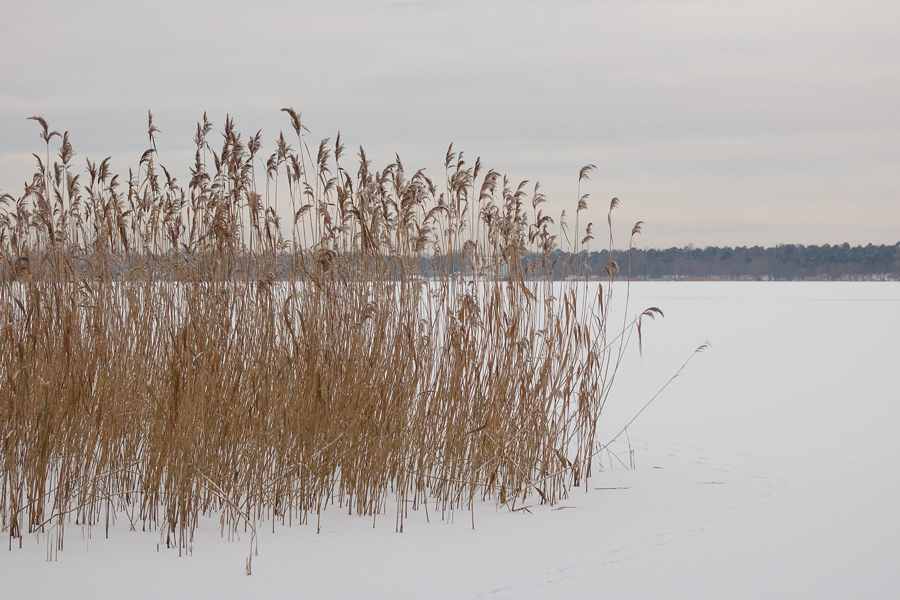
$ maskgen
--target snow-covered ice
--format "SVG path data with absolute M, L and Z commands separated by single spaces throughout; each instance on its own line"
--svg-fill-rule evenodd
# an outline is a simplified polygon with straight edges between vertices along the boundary
M 48 562 L 45 541 L 26 536 L 23 547 L 0 551 L 0 595 L 4 598 L 552 598 L 900 598 L 900 291 L 899 283 L 660 282 L 633 284 L 632 307 L 660 306 L 667 318 L 644 324 L 643 357 L 631 348 L 602 421 L 605 433 L 613 434 L 665 383 L 697 346 L 708 338 L 714 346 L 698 356 L 629 429 L 636 467 L 631 471 L 608 455 L 586 487 L 573 489 L 569 499 L 553 507 L 535 505 L 514 513 L 487 503 L 476 506 L 473 530 L 468 510 L 443 521 L 433 510 L 411 513 L 402 534 L 395 533 L 392 510 L 376 519 L 348 515 L 328 507 L 318 536 L 314 525 L 261 529 L 251 577 L 244 574 L 250 536 L 231 541 L 219 537 L 218 522 L 210 518 L 198 532 L 189 557 L 158 546 L 159 532 L 130 531 L 123 515 L 105 540 L 102 527 L 88 535 L 72 525 L 66 532 L 65 549 Z M 623 462 L 628 463 L 627 444 L 616 444 Z

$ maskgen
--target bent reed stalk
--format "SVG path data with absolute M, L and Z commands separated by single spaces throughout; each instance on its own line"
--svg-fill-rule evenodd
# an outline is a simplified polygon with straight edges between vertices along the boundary
M 512 507 L 534 492 L 551 505 L 588 479 L 597 447 L 597 425 L 625 348 L 643 317 L 662 313 L 650 308 L 608 335 L 611 299 L 618 266 L 611 260 L 595 290 L 585 264 L 592 225 L 580 232 L 565 264 L 566 282 L 552 281 L 559 257 L 538 185 L 530 192 L 448 148 L 442 191 L 420 170 L 408 176 L 400 159 L 377 171 L 361 148 L 355 175 L 344 169 L 344 144 L 325 140 L 311 153 L 299 113 L 286 108 L 296 139 L 290 144 L 281 133 L 274 154 L 263 160 L 259 133 L 245 142 L 227 118 L 220 150 L 211 149 L 207 116 L 197 126 L 195 160 L 186 190 L 158 162 L 155 125 L 149 115 L 149 147 L 127 179 L 111 173 L 108 160 L 87 163 L 87 179 L 74 172 L 72 143 L 36 116 L 47 149 L 22 197 L 0 199 L 0 490 L 0 518 L 11 543 L 28 533 L 47 532 L 61 550 L 67 525 L 103 527 L 124 516 L 132 527 L 160 529 L 168 544 L 187 550 L 201 515 L 219 514 L 224 532 L 261 522 L 308 523 L 330 505 L 374 519 L 394 496 L 398 531 L 409 511 L 430 505 L 443 516 L 487 497 Z M 589 164 L 579 174 L 579 186 L 594 168 Z M 58 156 L 51 166 L 50 151 L 58 137 Z M 280 220 L 288 201 L 293 222 Z M 588 206 L 579 189 L 578 216 Z

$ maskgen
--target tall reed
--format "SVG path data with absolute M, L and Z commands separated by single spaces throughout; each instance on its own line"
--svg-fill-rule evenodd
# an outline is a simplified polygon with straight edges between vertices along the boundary
M 294 136 L 279 135 L 273 154 L 265 158 L 259 133 L 245 140 L 227 118 L 220 147 L 213 149 L 207 116 L 197 125 L 195 159 L 185 188 L 159 163 L 152 114 L 148 121 L 149 147 L 128 177 L 112 174 L 108 158 L 76 174 L 71 143 L 36 116 L 45 148 L 31 182 L 19 198 L 3 194 L 0 215 L 0 516 L 11 543 L 28 533 L 46 531 L 61 550 L 66 526 L 106 527 L 117 517 L 134 527 L 159 528 L 170 545 L 187 548 L 201 515 L 218 514 L 225 530 L 261 523 L 318 523 L 327 505 L 374 518 L 392 506 L 399 531 L 409 510 L 427 506 L 443 515 L 488 497 L 511 507 L 533 494 L 552 504 L 590 477 L 599 420 L 628 341 L 654 308 L 612 324 L 610 306 L 618 267 L 612 260 L 601 275 L 586 269 L 592 224 L 579 231 L 588 196 L 579 195 L 572 253 L 561 256 L 539 186 L 515 185 L 449 147 L 445 158 L 446 180 L 440 187 L 421 170 L 409 173 L 399 159 L 377 170 L 361 148 L 352 173 L 341 137 L 309 148 L 299 113 L 285 108 Z M 567 280 L 552 280 L 562 259 Z M 590 164 L 579 173 L 579 187 L 594 167 Z

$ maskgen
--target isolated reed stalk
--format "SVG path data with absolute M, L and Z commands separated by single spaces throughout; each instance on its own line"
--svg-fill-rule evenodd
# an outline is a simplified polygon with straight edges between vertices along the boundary
M 29 533 L 48 532 L 61 550 L 67 525 L 102 527 L 126 519 L 132 527 L 160 529 L 169 545 L 187 550 L 201 515 L 219 514 L 224 533 L 262 523 L 318 523 L 328 505 L 376 519 L 394 499 L 399 531 L 408 510 L 427 506 L 444 517 L 487 497 L 510 507 L 534 494 L 552 505 L 591 475 L 591 458 L 598 450 L 597 425 L 628 341 L 653 308 L 609 331 L 613 285 L 620 268 L 611 260 L 603 274 L 589 274 L 586 259 L 592 224 L 578 231 L 587 200 L 580 188 L 572 254 L 560 253 L 538 185 L 530 192 L 448 148 L 443 192 L 422 171 L 408 172 L 399 158 L 378 171 L 360 148 L 355 173 L 345 170 L 346 152 L 339 136 L 310 153 L 299 113 L 286 108 L 296 141 L 279 136 L 273 155 L 262 158 L 259 133 L 246 141 L 227 118 L 220 148 L 210 146 L 207 116 L 197 125 L 195 157 L 186 189 L 159 163 L 152 114 L 148 122 L 149 147 L 127 179 L 109 172 L 109 159 L 87 163 L 86 175 L 74 175 L 72 145 L 37 116 L 45 151 L 23 196 L 0 198 L 0 480 L 0 518 L 11 543 Z M 280 210 L 290 205 L 292 222 L 283 224 Z M 594 167 L 590 164 L 580 172 L 579 187 Z

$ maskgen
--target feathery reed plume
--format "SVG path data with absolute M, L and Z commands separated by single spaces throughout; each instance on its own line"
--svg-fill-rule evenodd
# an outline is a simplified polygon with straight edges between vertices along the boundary
M 328 504 L 376 519 L 391 495 L 397 499 L 396 528 L 402 532 L 407 511 L 431 504 L 443 517 L 486 497 L 511 506 L 534 493 L 551 505 L 590 477 L 600 417 L 633 329 L 641 342 L 641 319 L 663 314 L 651 307 L 610 335 L 608 329 L 617 264 L 611 260 L 596 285 L 580 252 L 592 238 L 592 224 L 579 231 L 588 196 L 579 189 L 595 166 L 580 169 L 573 259 L 561 258 L 539 185 L 515 184 L 448 147 L 445 159 L 446 182 L 442 192 L 422 170 L 409 172 L 399 158 L 378 170 L 360 147 L 355 177 L 341 162 L 347 155 L 340 135 L 310 152 L 299 113 L 286 107 L 297 145 L 279 135 L 272 155 L 263 159 L 260 133 L 245 141 L 227 117 L 220 148 L 213 149 L 207 115 L 196 127 L 194 158 L 186 188 L 159 162 L 156 127 L 148 111 L 148 148 L 126 180 L 110 172 L 109 159 L 87 163 L 87 177 L 73 174 L 71 142 L 36 116 L 47 151 L 22 197 L 0 196 L 0 461 L 0 518 L 11 543 L 31 532 L 47 532 L 60 550 L 68 524 L 107 528 L 116 515 L 125 514 L 133 527 L 158 528 L 169 546 L 188 549 L 200 515 L 219 513 L 224 532 L 264 522 L 317 523 Z M 50 144 L 60 138 L 59 161 L 50 165 Z M 290 221 L 280 220 L 289 203 Z

